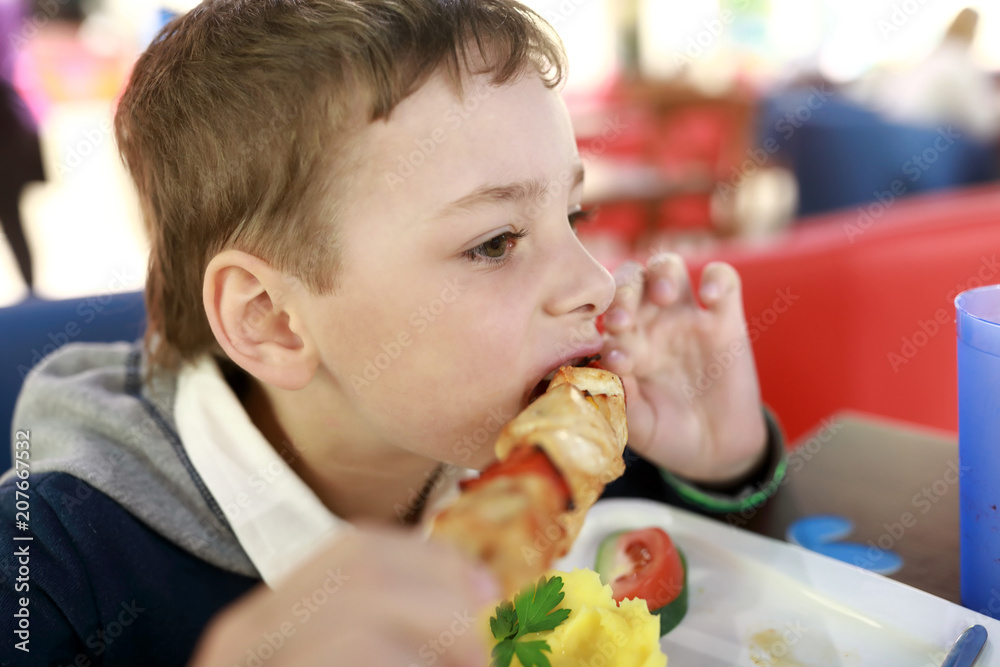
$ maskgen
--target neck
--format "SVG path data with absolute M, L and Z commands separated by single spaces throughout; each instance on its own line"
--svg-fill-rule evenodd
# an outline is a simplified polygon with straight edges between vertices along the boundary
M 271 445 L 309 487 L 332 513 L 348 521 L 365 520 L 381 523 L 406 524 L 418 519 L 428 490 L 436 479 L 440 468 L 438 462 L 375 440 L 362 429 L 352 426 L 350 420 L 339 418 L 338 411 L 311 395 L 308 388 L 295 393 L 265 386 L 253 379 L 242 401 L 253 422 Z

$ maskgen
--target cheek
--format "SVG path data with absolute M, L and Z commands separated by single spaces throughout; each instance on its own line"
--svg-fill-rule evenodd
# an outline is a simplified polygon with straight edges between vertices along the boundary
M 470 295 L 465 299 L 455 302 L 428 334 L 450 360 L 455 377 L 460 378 L 462 384 L 488 394 L 491 388 L 520 382 L 530 359 L 527 342 L 530 338 L 531 312 L 522 300 Z
M 502 426 L 516 415 L 528 380 L 531 345 L 527 343 L 532 320 L 530 302 L 515 290 L 504 290 L 499 279 L 487 289 L 453 280 L 442 280 L 415 297 L 398 293 L 325 305 L 324 361 L 358 412 L 384 436 L 401 447 L 464 466 L 480 468 L 492 459 L 493 443 Z
M 482 308 L 477 301 L 457 299 L 442 309 L 428 307 L 426 312 L 419 311 L 412 332 L 412 344 L 385 370 L 376 395 L 370 396 L 378 405 L 371 405 L 377 412 L 398 417 L 393 426 L 405 446 L 427 452 L 436 458 L 469 467 L 480 467 L 493 458 L 493 443 L 502 426 L 516 415 L 525 389 L 527 374 L 524 315 L 497 308 Z
M 378 423 L 386 438 L 401 448 L 464 467 L 480 468 L 493 458 L 493 444 L 502 427 L 517 414 L 519 401 L 514 390 L 494 381 L 485 381 L 490 376 L 482 373 L 472 382 L 465 381 L 464 370 L 453 367 L 441 370 L 431 381 L 418 384 L 412 381 L 396 386 L 397 377 L 389 378 L 364 399 L 364 408 L 374 423 Z
M 328 324 L 322 328 L 324 356 L 332 368 L 340 373 L 353 372 L 375 362 L 380 367 L 387 367 L 380 357 L 386 354 L 393 360 L 399 357 L 402 351 L 412 345 L 412 337 L 405 320 L 390 316 L 390 311 L 377 307 L 362 308 L 343 308 L 338 310 L 338 317 L 328 318 Z

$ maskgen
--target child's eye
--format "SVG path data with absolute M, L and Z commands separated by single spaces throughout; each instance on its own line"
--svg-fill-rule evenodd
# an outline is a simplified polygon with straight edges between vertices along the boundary
M 591 219 L 596 211 L 596 208 L 591 208 L 587 209 L 578 209 L 573 211 L 568 214 L 568 221 L 570 226 L 574 231 L 578 231 L 578 225 Z
M 494 265 L 504 264 L 510 257 L 510 253 L 516 245 L 517 241 L 527 236 L 527 232 L 523 230 L 517 230 L 510 232 L 504 232 L 465 252 L 464 255 L 473 262 L 483 262 Z

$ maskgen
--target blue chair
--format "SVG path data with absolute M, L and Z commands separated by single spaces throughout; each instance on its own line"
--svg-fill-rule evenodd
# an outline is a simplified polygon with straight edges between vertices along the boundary
M 26 375 L 41 359 L 67 343 L 76 342 L 96 342 L 131 341 L 141 337 L 145 329 L 146 313 L 142 291 L 113 294 L 105 294 L 66 300 L 52 301 L 30 298 L 16 305 L 0 309 L 0 431 L 7 446 L 0 447 L 0 471 L 9 469 L 10 463 L 12 428 L 30 428 L 30 425 L 15 425 L 11 424 L 15 402 Z
M 899 196 L 996 180 L 998 169 L 992 147 L 963 135 L 939 134 L 938 128 L 906 125 L 893 122 L 836 94 L 820 102 L 809 89 L 792 89 L 763 101 L 758 122 L 758 142 L 780 147 L 775 154 L 794 171 L 799 188 L 798 217 L 872 203 L 880 196 L 888 202 L 894 185 Z

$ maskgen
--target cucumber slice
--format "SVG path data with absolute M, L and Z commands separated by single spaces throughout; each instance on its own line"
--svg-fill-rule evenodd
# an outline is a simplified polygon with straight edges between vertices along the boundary
M 652 614 L 659 616 L 660 620 L 660 636 L 662 637 L 679 625 L 686 614 L 688 607 L 688 571 L 686 558 L 683 552 L 678 548 L 677 550 L 680 557 L 684 573 L 683 587 L 677 597 L 672 601 L 656 610 L 651 610 Z
M 595 570 L 598 574 L 603 584 L 610 585 L 614 577 L 612 572 L 615 566 L 615 556 L 618 538 L 628 531 L 621 530 L 610 534 L 602 540 L 598 548 L 595 566 Z

